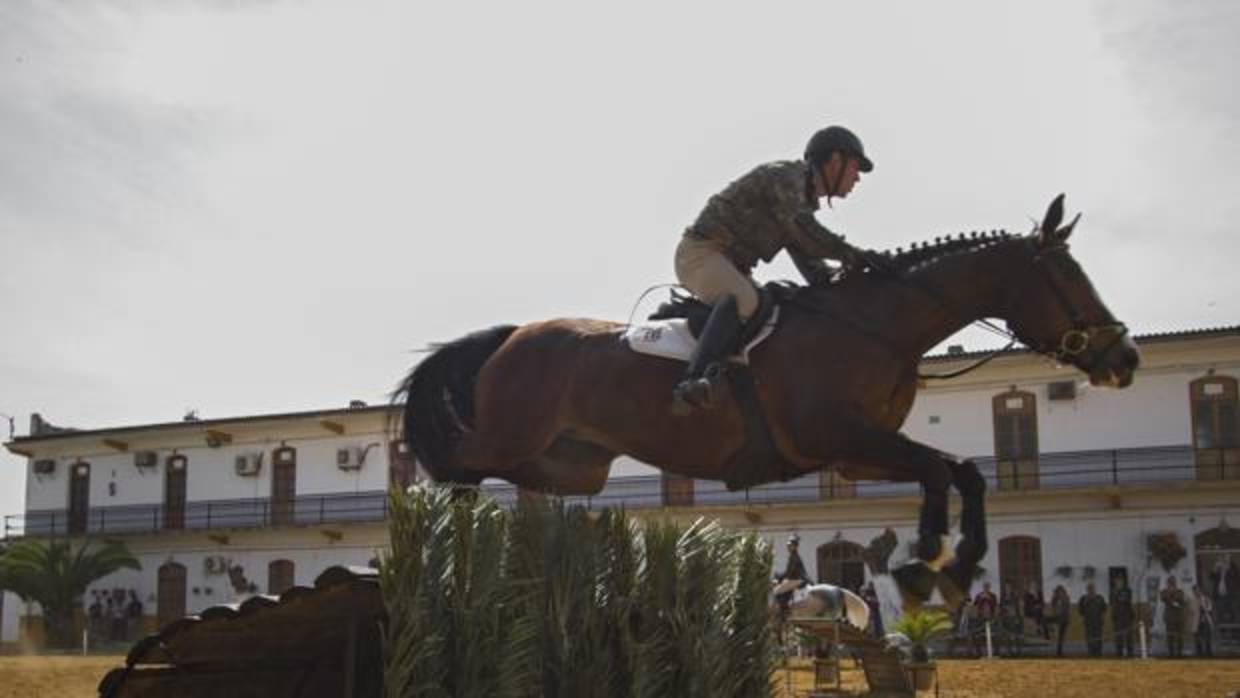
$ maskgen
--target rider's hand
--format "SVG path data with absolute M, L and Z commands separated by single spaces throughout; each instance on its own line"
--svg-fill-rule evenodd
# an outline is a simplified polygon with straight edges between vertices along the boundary
M 857 248 L 853 247 L 850 251 L 848 266 L 857 269 L 870 269 L 880 272 L 889 272 L 893 269 L 889 258 L 882 254 L 873 250 Z

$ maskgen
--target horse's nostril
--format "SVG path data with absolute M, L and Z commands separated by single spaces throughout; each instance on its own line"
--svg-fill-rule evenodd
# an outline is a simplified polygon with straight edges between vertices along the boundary
M 1136 350 L 1130 349 L 1124 353 L 1124 362 L 1128 368 L 1135 369 L 1140 365 L 1140 355 Z

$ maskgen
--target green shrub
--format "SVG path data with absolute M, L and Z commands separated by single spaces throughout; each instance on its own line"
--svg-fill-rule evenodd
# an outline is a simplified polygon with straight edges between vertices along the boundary
M 380 578 L 389 619 L 384 631 L 385 686 L 387 698 L 508 696 L 513 698 L 558 697 L 733 696 L 739 698 L 771 696 L 776 653 L 769 607 L 770 547 L 755 534 L 741 535 L 701 520 L 687 526 L 663 521 L 640 522 L 615 509 L 596 514 L 552 500 L 524 497 L 513 511 L 477 494 L 456 495 L 444 488 L 422 487 L 392 496 L 391 552 L 382 559 Z

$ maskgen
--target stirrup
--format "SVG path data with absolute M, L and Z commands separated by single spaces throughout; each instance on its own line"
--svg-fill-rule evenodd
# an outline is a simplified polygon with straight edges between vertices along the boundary
M 717 405 L 716 394 L 718 390 L 717 384 L 722 380 L 725 369 L 721 363 L 711 363 L 701 377 L 691 378 L 686 378 L 676 385 L 673 391 L 673 413 L 681 416 L 689 414 L 696 410 L 704 410 L 711 409 Z

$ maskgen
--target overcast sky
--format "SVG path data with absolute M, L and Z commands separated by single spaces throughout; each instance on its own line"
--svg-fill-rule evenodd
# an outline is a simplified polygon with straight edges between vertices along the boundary
M 644 288 L 673 280 L 671 254 L 683 228 L 711 194 L 757 163 L 798 156 L 809 133 L 829 123 L 847 124 L 862 137 L 877 166 L 849 198 L 819 218 L 860 245 L 884 249 L 948 232 L 1005 227 L 1022 233 L 1058 191 L 1085 214 L 1074 238 L 1075 253 L 1114 312 L 1138 333 L 1240 324 L 1240 284 L 1234 271 L 1240 187 L 1236 66 L 1240 66 L 1240 4 L 1175 0 L 890 3 L 560 2 L 429 3 L 393 2 L 63 2 L 7 0 L 0 10 L 0 413 L 16 416 L 19 436 L 36 410 L 57 425 L 99 427 L 179 420 L 188 408 L 209 417 L 346 406 L 351 397 L 379 402 L 418 357 L 412 350 L 485 326 L 565 315 L 626 319 Z M 0 455 L 0 515 L 22 510 L 22 459 Z M 796 273 L 783 256 L 757 276 L 788 279 Z M 993 344 L 969 334 L 970 350 Z

